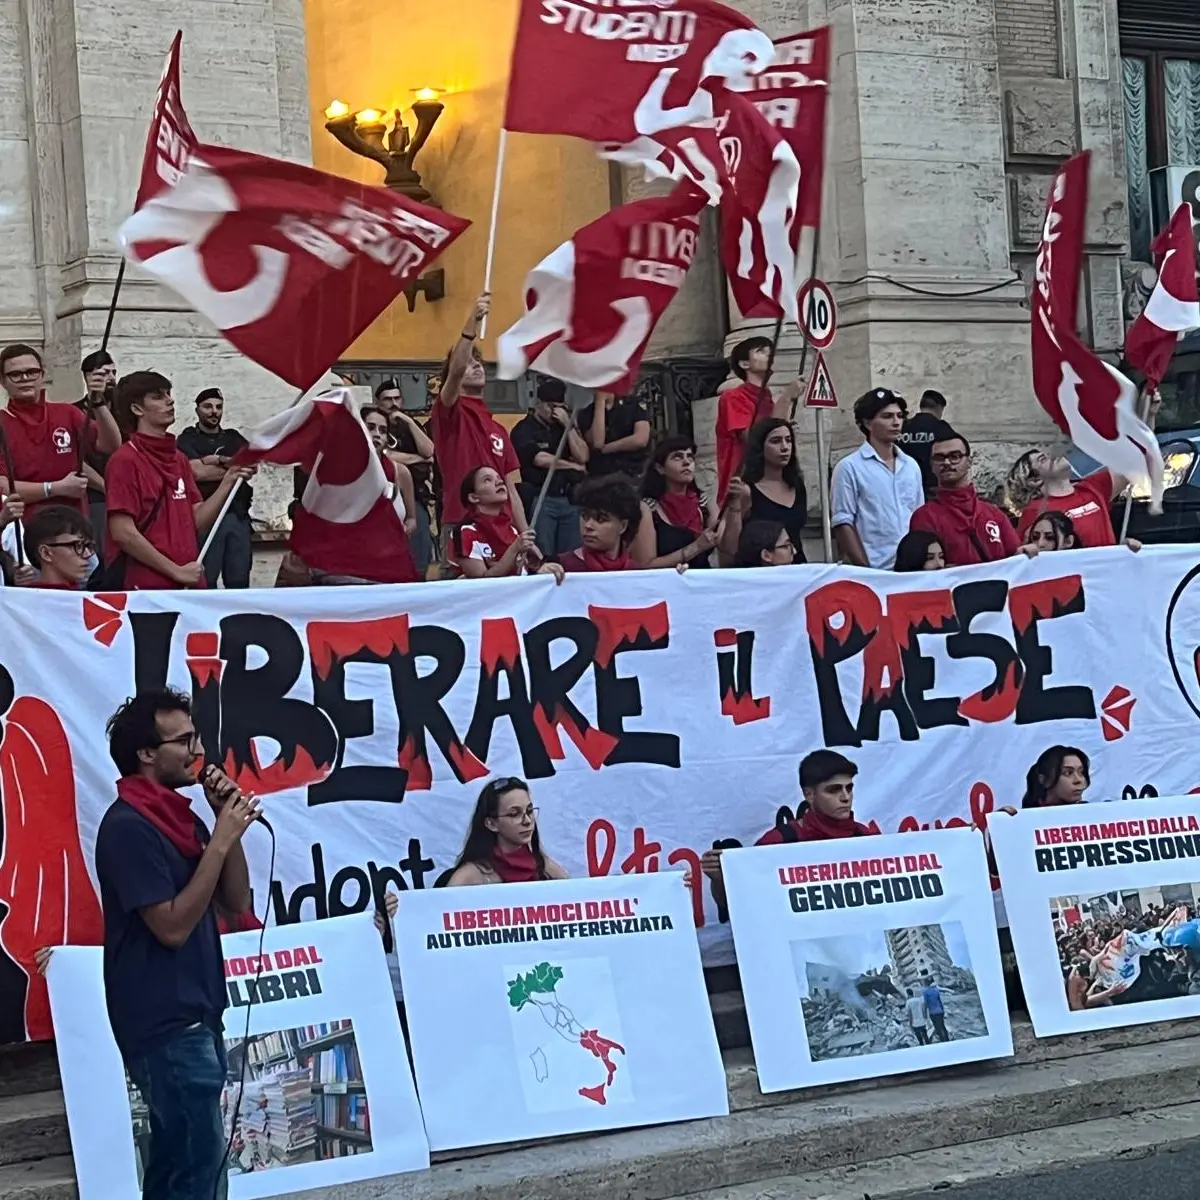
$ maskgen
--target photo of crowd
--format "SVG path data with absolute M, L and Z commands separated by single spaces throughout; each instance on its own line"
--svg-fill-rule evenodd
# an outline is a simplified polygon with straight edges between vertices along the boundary
M 1200 882 L 1084 897 L 1068 896 L 1052 899 L 1050 910 L 1063 976 L 1064 989 L 1071 1012 L 1109 1005 L 1138 1003 L 1200 994 L 1200 919 L 1197 915 Z

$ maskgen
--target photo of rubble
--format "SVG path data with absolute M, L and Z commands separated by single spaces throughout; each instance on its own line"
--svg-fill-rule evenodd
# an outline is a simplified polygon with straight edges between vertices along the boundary
M 962 925 L 958 922 L 883 930 L 856 931 L 844 937 L 793 941 L 792 955 L 811 1060 L 816 1061 L 861 1056 L 987 1036 L 988 1030 Z

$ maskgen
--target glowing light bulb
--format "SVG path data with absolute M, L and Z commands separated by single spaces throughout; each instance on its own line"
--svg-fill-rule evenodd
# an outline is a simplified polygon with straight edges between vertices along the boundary
M 355 115 L 355 119 L 358 124 L 376 124 L 382 122 L 382 114 L 379 110 L 371 109 L 359 110 Z
M 349 106 L 340 100 L 334 99 L 325 110 L 325 116 L 327 120 L 332 120 L 344 117 L 349 114 Z

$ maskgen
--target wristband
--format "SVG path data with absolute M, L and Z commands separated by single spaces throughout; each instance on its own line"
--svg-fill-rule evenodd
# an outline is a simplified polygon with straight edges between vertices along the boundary
M 466 340 L 472 342 L 476 340 L 477 334 L 468 334 L 464 332 L 461 335 L 462 340 Z
M 44 498 L 48 499 L 51 498 L 52 492 L 52 484 L 46 481 L 43 485 L 43 490 Z

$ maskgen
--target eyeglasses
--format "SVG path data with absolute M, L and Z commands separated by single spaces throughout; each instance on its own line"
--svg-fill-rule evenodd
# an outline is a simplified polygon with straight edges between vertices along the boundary
M 956 465 L 964 461 L 969 456 L 964 452 L 956 451 L 943 454 L 936 454 L 931 456 L 931 463 L 937 465 Z
M 522 808 L 513 808 L 497 815 L 513 820 L 521 820 L 527 817 L 531 820 L 535 820 L 539 810 L 537 806 L 532 805 Z
M 17 382 L 32 381 L 41 377 L 44 372 L 42 368 L 31 369 L 5 372 L 5 377 L 12 381 Z
M 44 543 L 47 547 L 71 549 L 81 558 L 89 558 L 96 552 L 95 543 L 82 539 L 77 540 Z
M 794 554 L 795 550 L 794 545 L 789 536 L 776 544 L 775 551 L 780 553 L 789 552 Z
M 198 732 L 194 730 L 189 733 L 179 735 L 173 738 L 159 739 L 158 746 L 176 745 L 184 747 L 190 751 L 198 751 L 202 749 L 202 741 Z

